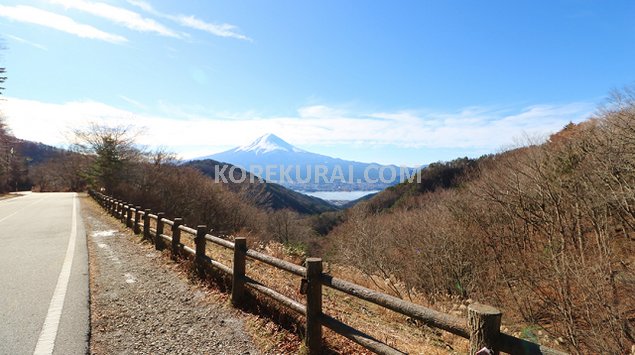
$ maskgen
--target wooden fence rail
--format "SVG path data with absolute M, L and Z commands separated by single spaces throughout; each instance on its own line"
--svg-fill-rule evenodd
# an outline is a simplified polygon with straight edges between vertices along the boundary
M 469 340 L 469 355 L 487 347 L 493 355 L 501 352 L 524 355 L 543 354 L 561 355 L 566 353 L 500 332 L 501 312 L 493 307 L 476 303 L 469 305 L 467 319 L 443 313 L 334 277 L 323 272 L 321 258 L 306 258 L 306 268 L 247 248 L 247 238 L 237 238 L 232 242 L 206 233 L 207 227 L 203 225 L 192 228 L 185 225 L 182 218 L 166 219 L 163 212 L 152 214 L 150 210 L 141 208 L 90 189 L 90 194 L 103 208 L 137 234 L 142 234 L 143 238 L 153 242 L 157 251 L 169 247 L 173 258 L 177 259 L 181 254 L 189 254 L 194 260 L 198 272 L 203 273 L 209 267 L 219 270 L 232 278 L 231 302 L 235 306 L 240 306 L 247 296 L 246 289 L 250 289 L 275 301 L 287 308 L 305 317 L 305 345 L 310 355 L 322 352 L 322 326 L 326 327 L 368 349 L 380 354 L 404 354 L 403 352 L 322 312 L 322 288 L 325 286 L 394 311 L 417 320 L 428 326 L 441 329 Z M 256 260 L 292 274 L 302 277 L 301 294 L 306 296 L 303 303 L 286 296 L 249 277 L 246 268 L 246 258 Z M 233 262 L 231 268 L 205 255 L 207 242 L 233 251 Z M 184 245 L 181 241 L 183 233 L 193 238 L 195 248 Z M 166 229 L 171 230 L 171 235 L 163 234 Z M 154 220 L 156 228 L 151 228 Z

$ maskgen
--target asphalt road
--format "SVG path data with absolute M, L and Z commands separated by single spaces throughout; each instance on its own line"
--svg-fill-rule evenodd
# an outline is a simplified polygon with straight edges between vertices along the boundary
M 88 265 L 85 233 L 79 210 L 79 201 L 76 193 L 28 193 L 23 196 L 0 201 L 0 354 L 86 354 L 88 347 L 89 326 L 88 289 Z

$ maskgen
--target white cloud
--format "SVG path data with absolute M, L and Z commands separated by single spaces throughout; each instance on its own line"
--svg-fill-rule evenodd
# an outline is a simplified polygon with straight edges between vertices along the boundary
M 75 35 L 82 38 L 96 39 L 114 43 L 120 43 L 127 42 L 126 38 L 118 35 L 107 33 L 89 25 L 78 23 L 71 18 L 54 13 L 29 6 L 20 5 L 14 6 L 6 6 L 0 5 L 0 16 L 17 21 L 35 24 L 51 28 L 71 34 Z
M 137 0 L 128 0 L 127 2 L 132 5 L 137 7 L 145 11 L 156 15 L 157 14 L 156 10 L 152 7 L 152 5 L 146 2 Z
M 92 121 L 126 125 L 132 124 L 143 128 L 145 133 L 140 139 L 141 144 L 152 146 L 163 145 L 185 157 L 195 157 L 242 145 L 267 132 L 275 133 L 297 145 L 326 145 L 357 146 L 361 145 L 440 149 L 454 149 L 459 148 L 493 152 L 504 146 L 515 143 L 514 139 L 524 135 L 546 135 L 559 130 L 570 121 L 578 122 L 590 116 L 594 105 L 583 103 L 532 106 L 514 110 L 477 109 L 471 108 L 455 112 L 429 112 L 417 115 L 416 111 L 376 113 L 356 115 L 325 106 L 316 106 L 301 108 L 297 117 L 238 117 L 231 119 L 205 118 L 195 115 L 188 115 L 172 118 L 143 114 L 138 114 L 93 101 L 72 102 L 57 104 L 13 98 L 8 98 L 3 107 L 7 122 L 17 137 L 57 145 L 65 144 L 64 132 Z M 334 116 L 328 112 L 338 112 Z M 173 111 L 173 117 L 179 111 Z
M 128 103 L 140 109 L 145 110 L 147 109 L 147 106 L 138 101 L 128 97 L 124 95 L 118 95 L 119 98 Z
M 216 36 L 252 41 L 252 39 L 244 35 L 237 32 L 237 27 L 233 25 L 225 23 L 218 24 L 204 21 L 192 15 L 173 15 L 162 13 L 155 9 L 150 3 L 140 0 L 128 0 L 128 3 L 156 16 L 168 19 L 177 23 L 182 26 L 206 32 Z
M 104 18 L 135 31 L 144 32 L 152 32 L 164 36 L 179 38 L 183 36 L 152 19 L 142 17 L 140 14 L 129 10 L 104 3 L 81 0 L 49 0 L 49 2 L 64 6 L 67 8 L 79 10 L 90 14 L 96 16 Z
M 43 50 L 48 50 L 44 45 L 34 42 L 30 41 L 20 37 L 9 34 L 7 34 L 6 37 L 7 37 L 14 40 L 14 41 L 26 44 L 35 48 L 37 48 Z
M 252 41 L 249 37 L 243 35 L 236 32 L 237 27 L 233 25 L 224 23 L 222 24 L 217 24 L 206 22 L 195 17 L 191 15 L 190 16 L 181 15 L 174 17 L 176 22 L 183 26 L 207 32 L 214 35 L 221 37 L 229 37 L 238 39 Z

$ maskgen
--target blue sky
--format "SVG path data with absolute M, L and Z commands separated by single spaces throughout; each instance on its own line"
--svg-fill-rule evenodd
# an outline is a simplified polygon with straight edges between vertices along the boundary
M 269 131 L 304 149 L 347 159 L 415 165 L 467 155 L 476 156 L 518 144 L 526 136 L 538 139 L 568 123 L 586 119 L 613 89 L 634 83 L 635 2 L 631 1 L 289 1 L 261 1 L 55 0 L 19 1 L 3 0 L 0 4 L 0 36 L 6 49 L 0 52 L 0 65 L 8 69 L 5 98 L 0 107 L 16 136 L 58 145 L 65 144 L 65 131 L 92 121 L 138 125 L 146 132 L 139 140 L 149 146 L 161 145 L 188 158 L 213 153 L 244 144 Z

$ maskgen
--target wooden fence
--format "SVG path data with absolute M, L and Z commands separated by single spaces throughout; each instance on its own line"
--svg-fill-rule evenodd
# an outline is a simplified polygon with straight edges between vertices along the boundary
M 193 257 L 197 268 L 202 271 L 207 267 L 212 267 L 230 276 L 232 280 L 231 299 L 232 305 L 239 306 L 246 296 L 246 287 L 271 299 L 306 318 L 304 342 L 309 354 L 320 354 L 322 346 L 322 330 L 323 326 L 379 354 L 404 354 L 403 352 L 322 312 L 322 288 L 326 286 L 407 316 L 428 326 L 441 329 L 469 340 L 469 354 L 474 354 L 482 348 L 489 348 L 492 354 L 504 353 L 528 355 L 532 354 L 566 354 L 559 351 L 500 332 L 501 312 L 493 307 L 477 303 L 469 305 L 467 319 L 439 312 L 329 275 L 323 272 L 321 258 L 306 258 L 306 268 L 247 248 L 246 238 L 238 237 L 232 242 L 206 233 L 207 227 L 199 224 L 196 229 L 186 226 L 181 218 L 167 219 L 162 212 L 153 214 L 151 210 L 135 206 L 91 190 L 90 195 L 112 215 L 121 220 L 125 225 L 155 244 L 156 249 L 161 250 L 169 247 L 174 258 L 183 251 Z M 301 294 L 305 295 L 305 304 L 290 298 L 249 277 L 246 268 L 246 258 L 253 259 L 301 277 Z M 233 262 L 231 268 L 206 255 L 207 242 L 233 251 Z M 192 236 L 195 248 L 184 245 L 181 241 L 183 233 Z M 171 235 L 165 235 L 165 228 L 171 229 Z M 151 227 L 153 220 L 157 228 Z

